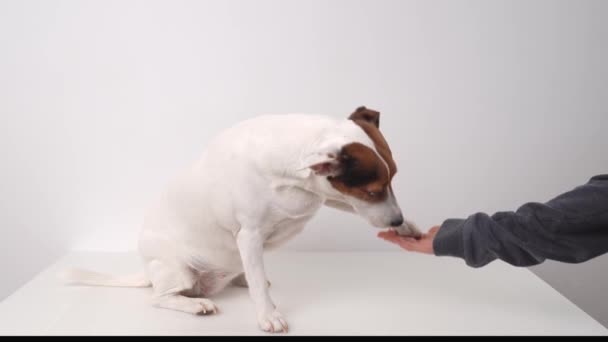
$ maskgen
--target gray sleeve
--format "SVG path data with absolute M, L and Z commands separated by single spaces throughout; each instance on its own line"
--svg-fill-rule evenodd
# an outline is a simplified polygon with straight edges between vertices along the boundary
M 484 213 L 477 213 L 465 219 L 447 219 L 441 226 L 433 242 L 434 253 L 438 256 L 449 256 L 462 258 L 470 267 L 481 267 L 497 259 L 502 260 L 512 265 L 525 267 L 538 264 L 548 259 L 569 263 L 580 263 L 608 252 L 608 174 L 593 177 L 588 182 L 545 203 L 526 203 L 514 212 L 498 212 L 491 216 Z

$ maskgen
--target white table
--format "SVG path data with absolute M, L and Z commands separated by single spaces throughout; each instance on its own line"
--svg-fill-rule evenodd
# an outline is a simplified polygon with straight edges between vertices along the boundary
M 608 330 L 526 269 L 512 267 L 499 261 L 479 269 L 468 268 L 460 259 L 442 258 L 396 251 L 387 253 L 271 253 L 266 256 L 267 272 L 272 283 L 271 294 L 290 325 L 290 334 L 295 335 L 608 335 Z M 65 267 L 75 266 L 116 273 L 128 273 L 139 269 L 139 258 L 134 254 L 74 253 L 65 256 L 0 303 L 0 335 L 256 335 L 265 333 L 258 330 L 253 305 L 244 288 L 230 288 L 213 298 L 221 312 L 214 316 L 198 316 L 152 307 L 150 303 L 150 289 L 63 286 L 56 278 L 56 273 Z

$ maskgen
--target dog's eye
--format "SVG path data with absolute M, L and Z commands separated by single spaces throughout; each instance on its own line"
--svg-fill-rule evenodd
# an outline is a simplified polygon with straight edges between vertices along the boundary
M 368 195 L 372 197 L 375 197 L 379 195 L 379 193 L 377 192 L 372 191 L 368 191 Z

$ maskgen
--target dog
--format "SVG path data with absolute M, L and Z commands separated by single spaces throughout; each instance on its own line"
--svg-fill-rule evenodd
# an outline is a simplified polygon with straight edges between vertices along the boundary
M 378 111 L 361 106 L 343 119 L 311 114 L 264 115 L 245 120 L 222 132 L 212 140 L 195 164 L 174 180 L 145 216 L 138 242 L 138 250 L 145 266 L 142 273 L 128 276 L 114 276 L 78 269 L 68 270 L 63 277 L 68 283 L 103 286 L 153 287 L 154 306 L 195 314 L 217 313 L 217 307 L 210 297 L 230 285 L 247 287 L 256 310 L 259 328 L 267 332 L 288 332 L 288 324 L 271 299 L 263 262 L 263 251 L 278 247 L 302 231 L 307 223 L 323 205 L 361 216 L 374 227 L 395 229 L 402 235 L 417 237 L 422 235 L 413 223 L 404 219 L 391 185 L 397 169 L 387 142 L 379 130 L 380 115 Z

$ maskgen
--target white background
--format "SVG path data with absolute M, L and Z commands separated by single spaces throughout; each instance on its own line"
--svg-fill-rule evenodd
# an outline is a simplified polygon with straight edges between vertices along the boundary
M 479 211 L 513 210 L 527 201 L 545 201 L 586 181 L 595 174 L 608 172 L 608 1 L 463 1 L 248 0 L 186 1 L 121 0 L 69 1 L 0 0 L 0 257 L 0 299 L 68 249 L 123 251 L 135 249 L 136 237 L 145 207 L 175 174 L 195 160 L 211 136 L 241 119 L 265 113 L 309 112 L 345 117 L 360 104 L 381 111 L 381 128 L 391 146 L 400 171 L 393 182 L 403 212 L 425 230 L 449 217 L 464 217 Z M 299 250 L 387 250 L 395 248 L 375 238 L 376 231 L 361 219 L 325 208 L 286 249 Z M 608 263 L 605 256 L 590 265 L 572 288 L 574 294 L 584 293 L 588 311 L 608 316 L 607 304 L 585 289 L 589 276 L 605 273 Z M 556 283 L 573 280 L 574 266 L 552 265 L 545 278 Z M 607 288 L 608 280 L 603 277 L 592 281 Z

